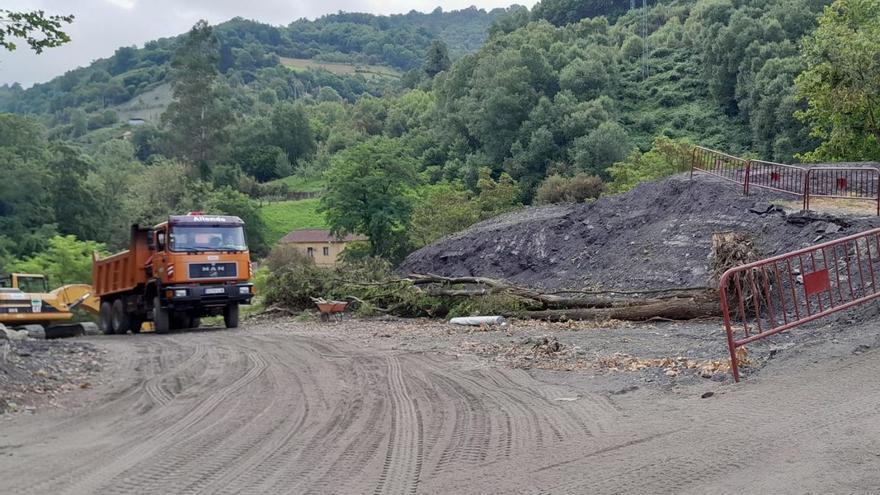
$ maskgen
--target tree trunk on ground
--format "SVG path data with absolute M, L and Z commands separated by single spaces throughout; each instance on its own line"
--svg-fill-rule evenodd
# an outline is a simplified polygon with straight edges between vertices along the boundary
M 455 297 L 480 297 L 491 293 L 511 295 L 532 302 L 541 309 L 515 313 L 508 316 L 556 321 L 575 319 L 614 319 L 642 321 L 654 318 L 683 319 L 718 316 L 721 312 L 716 290 L 706 288 L 683 288 L 636 291 L 558 291 L 554 293 L 545 293 L 529 288 L 514 285 L 501 280 L 482 277 L 445 277 L 434 275 L 412 274 L 409 278 L 416 285 L 430 285 L 425 291 L 431 295 Z M 463 286 L 475 286 L 475 288 L 449 288 L 450 285 Z
M 659 299 L 643 301 L 639 303 L 622 306 L 602 308 L 588 308 L 554 309 L 535 311 L 526 311 L 512 315 L 520 318 L 537 319 L 552 321 L 583 320 L 603 320 L 612 319 L 634 321 L 643 321 L 657 318 L 662 319 L 683 320 L 708 317 L 715 317 L 721 314 L 720 304 L 717 297 Z

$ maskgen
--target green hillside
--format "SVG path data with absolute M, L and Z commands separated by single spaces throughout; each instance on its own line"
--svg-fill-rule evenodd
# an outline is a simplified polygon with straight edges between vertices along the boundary
M 219 69 L 226 82 L 241 91 L 255 95 L 271 84 L 279 100 L 310 94 L 317 95 L 321 87 L 330 87 L 350 101 L 365 93 L 380 95 L 388 85 L 388 81 L 376 79 L 377 73 L 395 78 L 400 72 L 420 67 L 433 40 L 443 40 L 455 58 L 478 48 L 485 39 L 491 23 L 506 14 L 506 9 L 486 10 L 471 8 L 447 13 L 439 9 L 429 14 L 413 12 L 403 15 L 381 16 L 356 13 L 338 13 L 311 20 L 300 19 L 285 26 L 274 26 L 240 18 L 217 25 L 214 29 L 219 49 Z M 141 48 L 121 47 L 109 58 L 97 60 L 87 67 L 72 70 L 48 82 L 36 85 L 26 90 L 17 85 L 0 86 L 0 111 L 47 115 L 46 123 L 51 127 L 70 124 L 72 109 L 82 110 L 92 117 L 108 109 L 116 111 L 119 118 L 150 116 L 157 107 L 154 93 L 168 81 L 169 63 L 183 36 L 151 40 Z M 302 71 L 280 71 L 286 64 L 301 67 Z M 339 70 L 347 67 L 361 67 L 366 70 Z
M 319 199 L 309 199 L 296 201 L 281 201 L 266 204 L 259 208 L 259 214 L 266 226 L 266 239 L 270 244 L 274 244 L 282 237 L 293 230 L 308 228 L 324 228 L 328 227 L 322 215 L 316 211 L 319 203 Z
M 381 16 L 337 14 L 280 28 L 238 19 L 214 27 L 199 23 L 186 35 L 149 42 L 143 49 L 120 48 L 114 56 L 30 89 L 3 87 L 0 94 L 0 127 L 0 263 L 46 251 L 53 236 L 68 235 L 116 248 L 124 246 L 131 223 L 150 224 L 171 213 L 199 209 L 248 218 L 249 237 L 260 254 L 290 229 L 330 225 L 337 230 L 370 235 L 372 254 L 398 260 L 408 252 L 480 220 L 528 204 L 586 200 L 673 172 L 686 162 L 692 142 L 776 161 L 863 161 L 880 159 L 877 84 L 880 53 L 876 14 L 880 0 L 715 0 L 668 0 L 633 9 L 618 0 L 543 0 L 537 8 Z M 325 219 L 316 214 L 318 199 L 290 202 L 294 192 L 319 192 L 329 208 Z M 146 125 L 126 122 L 145 111 Z

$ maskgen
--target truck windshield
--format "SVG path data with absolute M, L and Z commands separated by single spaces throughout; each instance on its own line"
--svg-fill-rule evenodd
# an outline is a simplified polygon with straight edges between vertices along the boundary
M 247 249 L 243 228 L 239 226 L 175 226 L 171 228 L 170 243 L 170 250 L 175 251 L 243 251 Z

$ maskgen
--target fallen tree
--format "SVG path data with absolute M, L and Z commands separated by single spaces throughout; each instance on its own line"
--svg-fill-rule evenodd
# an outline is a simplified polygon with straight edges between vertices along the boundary
M 640 321 L 659 318 L 666 319 L 690 319 L 720 315 L 721 310 L 716 291 L 703 287 L 683 288 L 637 291 L 619 291 L 613 290 L 541 292 L 535 289 L 519 286 L 501 280 L 483 277 L 445 277 L 428 274 L 411 274 L 409 278 L 416 288 L 426 286 L 426 293 L 436 296 L 459 297 L 479 297 L 491 294 L 505 294 L 525 300 L 531 308 L 524 311 L 515 311 L 503 316 L 559 321 L 583 319 L 614 319 Z M 450 288 L 464 285 L 470 288 Z
M 346 300 L 364 314 L 388 314 L 406 317 L 426 317 L 445 318 L 456 316 L 494 315 L 555 321 L 575 319 L 614 319 L 640 321 L 655 319 L 689 319 L 721 315 L 717 291 L 704 287 L 632 290 L 547 290 L 517 285 L 504 280 L 485 277 L 452 277 L 414 273 L 404 277 L 396 276 L 387 264 L 375 261 L 351 262 L 331 268 L 316 267 L 310 260 L 294 260 L 275 267 L 267 281 L 266 304 L 275 311 L 300 311 L 314 308 L 313 298 Z

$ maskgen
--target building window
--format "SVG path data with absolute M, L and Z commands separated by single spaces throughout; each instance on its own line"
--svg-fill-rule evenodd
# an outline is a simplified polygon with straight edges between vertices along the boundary
M 314 258 L 315 254 L 315 251 L 313 247 L 308 247 L 307 250 L 307 255 L 312 258 Z
M 328 255 L 329 257 L 329 247 L 323 247 L 323 256 L 327 257 Z

